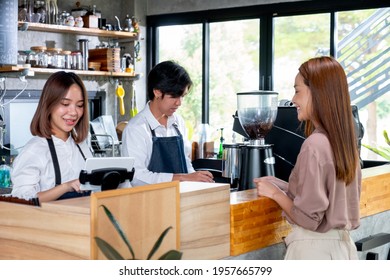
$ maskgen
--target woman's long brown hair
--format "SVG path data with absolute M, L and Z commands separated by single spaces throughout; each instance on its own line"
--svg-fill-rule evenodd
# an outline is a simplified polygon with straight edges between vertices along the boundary
M 351 103 L 347 80 L 344 70 L 340 64 L 332 57 L 317 57 L 309 60 L 302 64 L 299 69 L 300 74 L 303 76 L 305 84 L 310 88 L 312 97 L 312 117 L 327 134 L 329 140 L 333 151 L 337 179 L 342 180 L 348 185 L 352 182 L 355 177 L 357 166 L 359 163 L 359 157 L 357 145 L 357 140 L 355 135 Z M 310 121 L 306 121 L 305 132 L 306 136 L 310 135 L 314 130 L 314 124 Z
M 79 76 L 70 72 L 60 71 L 51 75 L 46 82 L 43 89 L 38 105 L 37 109 L 34 115 L 30 126 L 31 134 L 46 138 L 51 138 L 52 132 L 50 124 L 51 114 L 54 109 L 62 100 L 68 92 L 70 87 L 74 84 L 78 85 L 81 89 L 84 101 L 84 108 L 83 115 L 78 122 L 72 132 L 72 136 L 76 143 L 80 143 L 87 138 L 89 130 L 88 96 L 85 86 Z

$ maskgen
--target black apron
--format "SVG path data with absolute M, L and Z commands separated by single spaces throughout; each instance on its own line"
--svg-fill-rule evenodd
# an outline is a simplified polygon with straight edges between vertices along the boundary
M 55 174 L 55 186 L 59 186 L 62 182 L 61 178 L 61 174 L 57 155 L 54 144 L 52 139 L 50 138 L 51 139 L 47 139 L 53 163 Z M 92 191 L 87 191 L 81 192 L 71 191 L 73 192 L 69 192 L 65 193 L 56 200 L 58 200 L 72 198 L 85 196 L 89 196 L 91 192 Z M 84 160 L 86 160 L 86 158 L 78 144 L 76 144 Z
M 185 157 L 184 147 L 184 143 L 182 135 L 179 130 L 176 123 L 173 125 L 177 132 L 178 136 L 164 137 L 158 137 L 155 135 L 155 131 L 151 129 L 153 145 L 152 148 L 152 153 L 148 169 L 153 172 L 162 173 L 170 173 L 177 174 L 188 173 Z

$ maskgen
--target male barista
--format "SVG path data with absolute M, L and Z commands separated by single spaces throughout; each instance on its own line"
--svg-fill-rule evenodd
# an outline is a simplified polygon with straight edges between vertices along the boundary
M 191 147 L 187 139 L 185 126 L 183 118 L 175 112 L 181 105 L 183 98 L 188 92 L 192 86 L 192 82 L 187 72 L 183 67 L 172 61 L 164 61 L 155 66 L 148 75 L 147 87 L 149 100 L 144 109 L 129 121 L 124 130 L 122 136 L 122 156 L 129 156 L 135 158 L 135 172 L 132 184 L 134 186 L 164 182 L 175 181 L 188 181 L 213 182 L 213 175 L 207 171 L 196 171 L 193 169 L 189 155 Z

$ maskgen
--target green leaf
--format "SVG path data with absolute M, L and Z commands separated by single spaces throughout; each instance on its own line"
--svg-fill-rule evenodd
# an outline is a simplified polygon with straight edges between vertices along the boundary
M 95 237 L 95 240 L 99 248 L 109 261 L 110 260 L 124 260 L 124 258 L 108 243 L 104 240 L 98 237 Z
M 167 252 L 160 257 L 159 260 L 181 260 L 182 256 L 183 253 L 176 250 L 171 250 Z
M 122 239 L 124 241 L 130 252 L 133 260 L 135 259 L 135 255 L 133 250 L 129 242 L 120 225 L 118 222 L 107 207 L 105 205 L 101 205 L 103 208 L 106 214 L 115 228 L 117 232 L 118 232 Z
M 383 133 L 385 140 L 388 145 L 390 145 L 390 140 L 386 130 L 384 130 Z
M 172 229 L 172 227 L 171 226 L 164 230 L 164 231 L 160 236 L 154 245 L 147 258 L 147 260 L 150 260 L 151 258 L 158 249 L 160 246 L 163 240 L 170 229 Z
M 390 154 L 386 153 L 385 151 L 381 151 L 380 149 L 373 147 L 370 146 L 365 144 L 362 144 L 362 146 L 366 148 L 379 155 L 388 160 L 390 160 Z
M 106 257 L 107 259 L 112 260 L 125 260 L 112 246 L 102 239 L 98 237 L 95 237 L 95 241 L 100 249 Z M 113 215 L 107 207 L 101 204 L 107 216 L 113 225 L 116 230 L 122 238 L 122 239 L 126 244 L 132 256 L 131 260 L 135 260 L 135 256 L 131 246 L 120 225 Z M 179 260 L 182 256 L 182 252 L 175 250 L 170 250 L 164 254 L 158 259 L 163 260 Z M 168 232 L 173 227 L 168 227 L 160 236 L 154 245 L 147 258 L 149 260 L 159 248 L 163 240 Z

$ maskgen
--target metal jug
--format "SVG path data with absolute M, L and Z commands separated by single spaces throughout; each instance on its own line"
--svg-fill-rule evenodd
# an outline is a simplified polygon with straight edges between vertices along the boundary
M 231 188 L 237 188 L 240 172 L 241 161 L 241 157 L 240 144 L 223 144 L 223 148 L 222 163 L 223 161 L 222 170 L 222 177 L 231 179 L 230 180 L 230 184 Z

